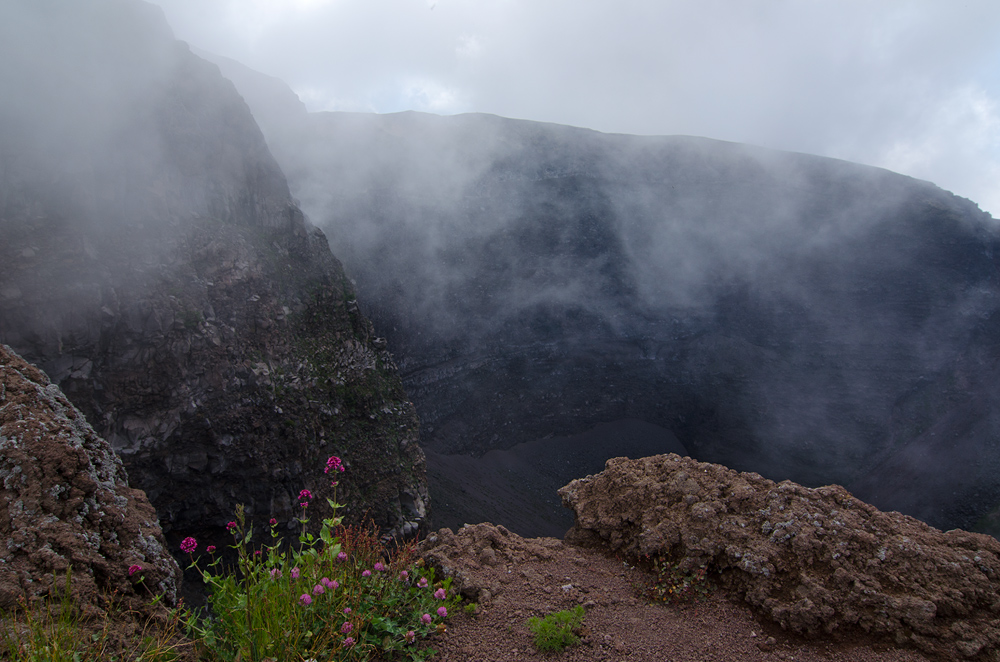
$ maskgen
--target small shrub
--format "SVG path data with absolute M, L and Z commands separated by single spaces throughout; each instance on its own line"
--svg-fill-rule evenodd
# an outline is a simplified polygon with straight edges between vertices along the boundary
M 436 581 L 433 570 L 424 567 L 413 546 L 401 546 L 390 554 L 372 527 L 343 526 L 336 512 L 342 506 L 328 499 L 334 516 L 323 520 L 318 538 L 306 531 L 307 517 L 301 517 L 302 530 L 297 548 L 284 545 L 277 532 L 277 520 L 270 521 L 270 544 L 258 544 L 240 506 L 228 526 L 238 560 L 236 572 L 224 572 L 214 548 L 208 548 L 208 566 L 203 570 L 194 556 L 198 541 L 188 537 L 181 544 L 182 551 L 192 555 L 192 567 L 198 569 L 209 588 L 211 613 L 205 616 L 188 612 L 185 618 L 189 633 L 199 639 L 209 659 L 229 662 L 255 660 L 365 660 L 375 656 L 385 660 L 404 655 L 417 660 L 426 654 L 413 646 L 417 639 L 445 630 L 445 620 L 460 598 L 449 594 L 451 580 Z M 305 514 L 312 494 L 304 489 L 299 497 Z M 339 458 L 331 457 L 326 470 L 343 470 Z
M 580 629 L 585 612 L 582 606 L 578 605 L 571 610 L 565 610 L 548 615 L 543 618 L 533 617 L 528 620 L 528 628 L 534 636 L 534 645 L 541 652 L 560 652 L 567 646 L 577 644 L 580 640 L 574 631 Z
M 644 586 L 640 587 L 639 593 L 650 600 L 670 603 L 689 602 L 706 597 L 711 587 L 707 575 L 707 568 L 702 566 L 694 570 L 682 570 L 679 563 L 672 563 L 662 556 L 657 556 L 650 562 L 648 556 L 644 560 L 651 563 L 652 579 Z

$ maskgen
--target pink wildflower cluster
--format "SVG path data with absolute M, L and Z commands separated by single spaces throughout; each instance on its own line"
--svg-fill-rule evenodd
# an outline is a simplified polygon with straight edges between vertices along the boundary
M 235 521 L 231 521 L 227 523 L 227 530 L 232 534 L 237 527 L 237 523 Z
M 214 553 L 216 550 L 216 546 L 212 545 L 209 545 L 206 549 L 206 551 L 210 554 Z
M 196 550 L 197 546 L 197 542 L 195 538 L 191 537 L 186 537 L 188 538 L 183 539 L 180 545 L 181 551 L 188 554 L 192 553 Z
M 376 562 L 373 567 L 373 569 L 377 572 L 381 572 L 386 570 L 386 566 L 382 563 L 380 562 Z
M 131 578 L 135 573 L 139 572 L 143 569 L 140 565 L 134 564 L 128 568 L 128 574 Z
M 299 498 L 300 506 L 304 508 L 309 505 L 309 501 L 313 496 L 310 490 L 304 489 L 300 491 Z
M 328 459 L 324 473 L 330 473 L 331 471 L 338 472 L 344 472 L 345 470 L 340 458 L 335 456 L 332 456 Z M 335 487 L 338 485 L 338 481 L 334 480 L 331 483 L 331 487 Z

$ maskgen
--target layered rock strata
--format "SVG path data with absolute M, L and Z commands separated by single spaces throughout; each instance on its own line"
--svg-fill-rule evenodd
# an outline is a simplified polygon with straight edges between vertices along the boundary
M 1000 543 L 988 536 L 957 530 L 942 532 L 899 512 L 883 512 L 859 500 L 838 485 L 812 489 L 787 481 L 778 484 L 751 473 L 743 473 L 671 454 L 634 460 L 610 459 L 604 472 L 573 481 L 559 491 L 566 506 L 573 509 L 577 520 L 566 541 L 602 547 L 638 560 L 661 556 L 686 573 L 706 568 L 710 576 L 785 628 L 804 634 L 839 634 L 856 628 L 891 640 L 898 645 L 913 645 L 927 654 L 950 660 L 995 660 L 1000 652 Z
M 98 436 L 81 413 L 42 372 L 21 359 L 9 347 L 0 344 L 0 541 L 0 609 L 14 609 L 21 598 L 31 599 L 63 590 L 68 572 L 72 591 L 78 604 L 99 606 L 110 596 L 139 604 L 159 595 L 168 606 L 176 602 L 181 572 L 176 561 L 167 551 L 157 517 L 144 492 L 129 486 L 127 472 L 108 442 Z

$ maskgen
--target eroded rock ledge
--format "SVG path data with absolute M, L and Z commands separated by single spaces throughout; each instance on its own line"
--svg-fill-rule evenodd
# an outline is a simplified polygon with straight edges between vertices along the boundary
M 564 505 L 575 510 L 576 524 L 566 536 L 567 542 L 608 548 L 633 558 L 662 555 L 691 569 L 706 566 L 717 580 L 785 628 L 805 635 L 836 635 L 856 628 L 890 639 L 895 645 L 913 645 L 927 654 L 953 660 L 1000 660 L 1000 542 L 990 537 L 958 530 L 943 532 L 898 512 L 883 512 L 859 500 L 838 485 L 812 489 L 787 481 L 776 483 L 757 475 L 670 454 L 632 460 L 621 458 L 609 460 L 603 473 L 574 481 L 560 490 Z
M 102 595 L 115 594 L 118 600 L 138 599 L 137 605 L 159 594 L 169 606 L 176 602 L 181 569 L 166 550 L 157 517 L 144 492 L 130 487 L 124 466 L 108 442 L 98 436 L 80 413 L 42 372 L 21 359 L 5 345 L 0 345 L 0 540 L 0 608 L 15 608 L 19 598 L 46 595 L 71 569 L 73 594 L 79 604 L 99 606 Z

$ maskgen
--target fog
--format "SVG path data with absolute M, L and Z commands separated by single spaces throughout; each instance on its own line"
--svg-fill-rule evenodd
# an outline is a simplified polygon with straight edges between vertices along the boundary
M 931 181 L 979 203 L 985 210 L 1000 212 L 996 182 L 1000 176 L 1000 8 L 989 0 L 967 2 L 830 0 L 677 1 L 633 0 L 612 4 L 575 0 L 483 2 L 476 0 L 398 0 L 383 2 L 317 0 L 232 2 L 228 0 L 159 0 L 179 38 L 287 81 L 311 109 L 386 113 L 413 110 L 444 114 L 479 112 L 629 134 L 700 136 L 835 157 L 878 166 Z
M 582 432 L 600 423 L 632 417 L 659 426 L 700 459 L 810 484 L 865 485 L 858 495 L 944 526 L 972 526 L 1000 500 L 992 450 L 997 433 L 991 406 L 967 408 L 963 399 L 985 397 L 995 348 L 988 332 L 998 305 L 993 259 L 997 238 L 992 217 L 929 183 L 851 163 L 692 137 L 637 137 L 481 115 L 306 113 L 277 82 L 218 59 L 252 106 L 304 209 L 323 229 L 357 285 L 361 304 L 390 343 L 423 423 L 422 443 L 435 454 L 481 454 L 546 437 Z M 981 466 L 970 473 L 957 446 L 926 450 L 936 442 L 922 434 L 934 427 L 967 450 L 984 453 Z M 873 465 L 893 476 L 905 459 L 909 485 L 882 491 Z M 921 490 L 927 473 L 940 484 L 940 491 Z M 610 434 L 605 453 L 615 455 L 616 438 Z M 980 386 L 954 387 L 966 375 Z
M 119 294 L 103 284 L 110 269 L 127 285 L 135 262 L 166 260 L 171 224 L 196 216 L 272 223 L 288 218 L 288 189 L 259 137 L 261 130 L 303 211 L 322 229 L 356 285 L 361 307 L 386 337 L 423 423 L 420 442 L 436 455 L 484 455 L 626 419 L 657 427 L 652 445 L 685 449 L 697 458 L 808 484 L 843 483 L 881 507 L 901 509 L 940 526 L 974 526 L 1000 504 L 1000 417 L 993 411 L 999 353 L 996 221 L 969 202 L 930 183 L 874 167 L 773 148 L 790 148 L 877 163 L 890 152 L 947 165 L 975 146 L 975 155 L 949 174 L 991 175 L 993 110 L 988 86 L 962 96 L 986 77 L 975 64 L 992 51 L 994 12 L 974 3 L 950 14 L 924 4 L 886 4 L 848 16 L 826 4 L 744 5 L 733 15 L 712 14 L 721 4 L 628 5 L 610 19 L 587 4 L 531 10 L 514 2 L 480 11 L 459 3 L 401 5 L 408 29 L 388 20 L 377 72 L 358 59 L 349 79 L 323 78 L 348 52 L 324 50 L 310 27 L 336 15 L 338 31 L 375 16 L 354 5 L 301 1 L 277 13 L 269 3 L 244 4 L 239 29 L 215 44 L 224 55 L 242 53 L 271 74 L 308 51 L 314 79 L 287 69 L 306 105 L 284 83 L 204 51 L 236 85 L 261 127 L 254 126 L 232 89 L 215 95 L 216 70 L 170 40 L 153 4 L 106 0 L 92 6 L 154 14 L 159 36 L 132 33 L 114 21 L 74 22 L 73 12 L 28 17 L 15 5 L 3 5 L 1 218 L 41 230 L 72 220 L 103 232 L 77 236 L 93 282 L 83 284 L 62 252 L 27 245 L 18 259 L 40 253 L 62 281 L 52 286 L 10 262 L 2 268 L 5 305 L 25 316 L 31 286 L 53 301 L 99 309 Z M 431 103 L 428 88 L 390 102 L 347 83 L 394 69 L 398 47 L 444 15 L 440 44 L 449 53 L 465 19 L 485 30 L 460 41 L 461 58 L 484 58 L 483 76 L 455 77 L 469 88 Z M 198 3 L 207 16 L 200 28 L 183 20 L 194 5 L 163 3 L 180 36 L 211 50 L 211 29 L 231 25 L 230 5 Z M 314 108 L 487 110 L 593 128 L 466 113 L 306 112 Z M 930 159 L 926 131 L 959 150 Z M 326 32 L 321 45 L 363 46 L 357 24 L 350 40 Z M 492 51 L 491 40 L 517 33 L 520 46 Z M 957 124 L 927 122 L 955 104 Z M 682 26 L 708 23 L 714 28 L 702 41 Z M 595 34 L 593 52 L 576 50 L 580 34 Z M 92 320 L 78 334 L 100 339 L 101 327 Z M 418 70 L 432 62 L 415 50 L 408 65 Z M 34 343 L 7 312 L 2 324 Z M 38 342 L 62 355 L 63 337 Z M 932 99 L 919 119 L 912 114 L 918 99 Z M 955 128 L 980 127 L 978 143 Z M 621 445 L 610 432 L 606 453 L 612 457 Z M 543 27 L 559 24 L 541 51 Z M 75 60 L 78 72 L 48 65 Z M 635 136 L 623 132 L 706 135 Z M 516 78 L 517 95 L 500 82 Z

